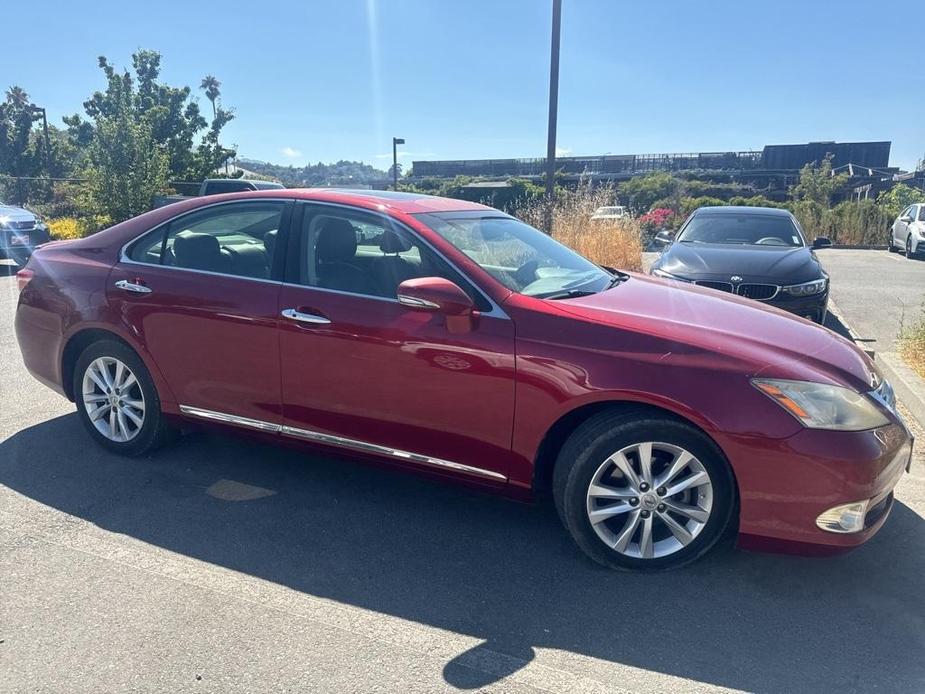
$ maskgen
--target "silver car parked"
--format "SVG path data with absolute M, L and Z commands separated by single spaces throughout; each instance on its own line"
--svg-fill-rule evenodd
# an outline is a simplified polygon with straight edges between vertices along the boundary
M 48 228 L 40 216 L 23 208 L 7 205 L 0 201 L 0 259 L 8 258 L 22 266 L 27 262 L 35 246 L 50 240 Z

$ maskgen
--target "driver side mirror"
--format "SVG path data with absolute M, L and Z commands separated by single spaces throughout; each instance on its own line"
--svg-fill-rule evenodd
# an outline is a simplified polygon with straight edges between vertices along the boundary
M 470 316 L 475 308 L 474 302 L 458 285 L 446 279 L 438 277 L 424 277 L 403 281 L 398 287 L 397 296 L 399 303 L 411 309 L 434 312 L 449 316 Z
M 816 237 L 812 244 L 812 249 L 818 249 L 831 247 L 833 244 L 831 240 L 827 237 Z
M 661 245 L 669 245 L 675 241 L 677 233 L 671 230 L 662 230 L 656 234 L 655 241 Z
M 908 216 L 904 216 L 900 217 L 900 221 L 903 222 L 908 223 L 913 221 L 913 217 L 906 215 Z

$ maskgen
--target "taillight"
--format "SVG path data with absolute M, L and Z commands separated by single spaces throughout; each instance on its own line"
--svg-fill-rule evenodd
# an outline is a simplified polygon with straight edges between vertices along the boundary
M 17 282 L 18 288 L 21 292 L 24 289 L 34 276 L 34 272 L 29 269 L 23 268 L 16 273 Z

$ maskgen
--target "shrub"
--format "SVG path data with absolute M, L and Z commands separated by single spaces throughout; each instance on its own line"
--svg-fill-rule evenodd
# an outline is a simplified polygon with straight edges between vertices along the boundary
M 81 238 L 97 232 L 111 225 L 113 220 L 104 215 L 93 215 L 82 218 L 66 217 L 50 219 L 48 223 L 50 235 L 57 240 L 65 240 Z
M 596 264 L 627 270 L 642 271 L 642 235 L 639 223 L 630 217 L 614 220 L 589 220 L 597 208 L 614 204 L 615 190 L 609 186 L 593 188 L 589 185 L 581 185 L 574 190 L 560 190 L 553 207 L 553 224 L 552 237 L 575 250 Z M 511 213 L 516 217 L 537 228 L 545 228 L 546 205 L 544 200 L 535 198 L 527 201 Z
M 900 352 L 902 356 L 909 365 L 922 376 L 925 377 L 925 310 L 924 308 L 921 317 L 910 327 L 903 330 L 900 340 Z
M 671 228 L 678 215 L 672 209 L 664 207 L 652 209 L 652 210 L 639 218 L 638 222 L 642 231 L 646 233 L 656 232 L 665 228 Z
M 49 228 L 49 232 L 52 238 L 58 240 L 66 240 L 80 238 L 83 236 L 79 222 L 76 218 L 70 217 L 63 217 L 55 219 L 49 219 L 47 223 Z

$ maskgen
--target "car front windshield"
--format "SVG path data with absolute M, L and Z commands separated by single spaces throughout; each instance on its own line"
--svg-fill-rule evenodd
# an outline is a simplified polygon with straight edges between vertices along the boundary
M 750 213 L 694 214 L 679 234 L 678 242 L 686 243 L 785 246 L 797 247 L 805 245 L 799 232 L 788 216 Z
M 611 285 L 614 279 L 612 275 L 542 232 L 511 217 L 494 211 L 421 213 L 416 216 L 447 241 L 478 264 L 481 268 L 506 287 L 516 292 L 540 298 L 564 298 L 568 296 L 599 292 Z

